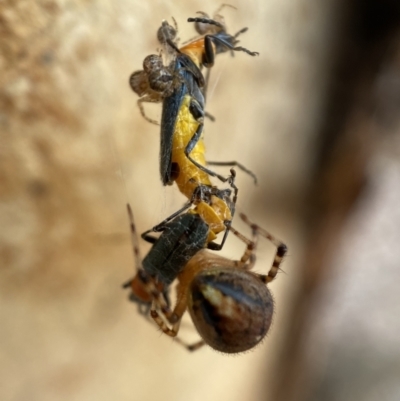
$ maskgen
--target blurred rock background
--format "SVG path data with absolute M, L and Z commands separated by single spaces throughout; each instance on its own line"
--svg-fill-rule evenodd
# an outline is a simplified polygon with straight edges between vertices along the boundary
M 180 4 L 170 1 L 11 0 L 0 2 L 0 396 L 2 400 L 172 400 L 354 400 L 399 400 L 400 375 L 398 293 L 400 221 L 400 143 L 399 139 L 400 75 L 399 7 L 395 1 L 232 1 L 237 10 L 223 9 L 230 34 L 247 25 L 251 29 L 241 37 L 241 45 L 261 53 L 256 59 L 240 53 L 220 55 L 212 72 L 207 108 L 216 118 L 216 123 L 206 122 L 205 137 L 209 160 L 238 160 L 258 174 L 259 185 L 255 187 L 249 178 L 238 172 L 239 210 L 286 242 L 290 248 L 281 273 L 271 287 L 278 308 L 270 335 L 258 348 L 241 356 L 225 356 L 205 348 L 191 355 L 138 315 L 119 286 L 134 273 L 125 203 L 131 202 L 140 232 L 153 226 L 185 201 L 175 188 L 161 188 L 158 176 L 159 129 L 142 119 L 127 81 L 130 73 L 140 68 L 145 55 L 157 52 L 156 31 L 162 19 L 177 19 L 181 43 L 195 35 L 186 19 L 201 10 L 212 14 L 221 4 L 210 1 L 191 1 Z M 266 272 L 272 260 L 273 248 L 261 241 L 256 271 Z M 234 259 L 243 253 L 243 245 L 231 236 L 223 254 Z M 188 319 L 181 330 L 185 340 L 198 339 Z M 145 107 L 151 117 L 160 119 L 160 105 Z M 234 226 L 247 229 L 237 220 Z M 143 254 L 149 248 L 142 242 Z

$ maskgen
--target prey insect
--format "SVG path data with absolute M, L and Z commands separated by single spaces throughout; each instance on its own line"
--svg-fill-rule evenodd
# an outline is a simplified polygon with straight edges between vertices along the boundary
M 160 56 L 152 55 L 145 58 L 143 65 L 144 69 L 131 74 L 130 82 L 132 89 L 142 97 L 138 100 L 139 106 L 143 111 L 142 102 L 146 101 L 153 102 L 163 101 L 161 128 L 160 168 L 161 178 L 164 185 L 170 185 L 174 182 L 173 171 L 174 167 L 179 167 L 178 163 L 172 164 L 172 156 L 173 148 L 182 143 L 181 138 L 173 143 L 177 136 L 189 133 L 191 138 L 187 139 L 184 151 L 184 155 L 199 169 L 203 170 L 207 174 L 218 178 L 223 182 L 231 182 L 232 176 L 224 177 L 205 167 L 205 160 L 201 163 L 191 157 L 191 153 L 201 138 L 204 122 L 204 96 L 201 89 L 204 85 L 204 78 L 199 68 L 201 64 L 200 56 L 192 52 L 191 43 L 185 46 L 187 54 L 176 47 L 174 41 L 176 34 L 176 30 L 164 20 L 158 32 L 158 40 L 165 46 L 169 45 L 176 53 L 174 58 L 168 67 L 164 66 Z M 235 48 L 236 39 L 227 34 L 223 24 L 210 19 L 209 23 L 214 34 L 205 36 L 202 40 L 211 45 L 203 47 L 211 49 L 204 58 L 211 63 L 211 51 L 222 52 L 225 45 L 234 50 L 244 50 L 240 48 Z M 256 180 L 255 175 L 238 162 L 217 162 L 216 165 L 225 165 L 236 166 L 252 176 Z M 199 40 L 194 42 L 194 48 L 199 49 Z M 251 55 L 256 53 L 245 50 Z M 218 46 L 213 45 L 214 41 Z
M 142 85 L 145 80 L 152 91 L 152 99 L 163 100 L 161 125 L 160 164 L 160 172 L 163 185 L 171 185 L 176 182 L 180 191 L 186 196 L 189 201 L 184 207 L 144 234 L 154 231 L 158 232 L 163 230 L 167 222 L 194 204 L 194 213 L 199 213 L 210 227 L 209 244 L 219 232 L 225 230 L 225 234 L 220 245 L 216 249 L 221 249 L 226 239 L 228 232 L 226 228 L 231 222 L 237 197 L 237 188 L 234 183 L 235 173 L 231 168 L 231 176 L 225 177 L 206 167 L 205 152 L 202 137 L 205 116 L 204 107 L 204 97 L 201 89 L 204 84 L 204 79 L 199 67 L 200 59 L 186 54 L 176 47 L 173 41 L 176 35 L 176 30 L 165 21 L 158 32 L 159 41 L 163 44 L 168 44 L 176 53 L 174 59 L 168 67 L 164 66 L 160 57 L 153 55 L 147 57 L 144 62 L 144 71 L 134 73 L 131 77 L 131 86 L 140 88 L 140 93 L 146 93 L 146 85 Z M 228 183 L 234 192 L 233 200 L 229 189 L 221 190 L 213 186 L 210 180 L 210 176 Z M 234 162 L 219 162 L 214 164 L 236 166 L 250 175 L 256 180 L 255 175 L 241 164 Z M 218 25 L 218 32 L 222 32 L 222 24 L 209 20 Z M 215 39 L 213 35 L 207 35 L 208 41 Z M 221 45 L 222 41 L 216 42 Z M 185 48 L 190 49 L 187 44 Z
M 204 99 L 199 87 L 199 79 L 195 69 L 184 68 L 184 66 L 193 65 L 189 58 L 183 54 L 175 59 L 175 68 L 182 78 L 181 83 L 163 102 L 160 155 L 160 169 L 163 185 L 171 185 L 175 180 L 179 189 L 190 201 L 177 212 L 152 229 L 143 234 L 147 235 L 152 230 L 158 232 L 164 230 L 165 224 L 178 214 L 184 211 L 194 204 L 195 208 L 194 213 L 200 214 L 210 227 L 210 237 L 208 242 L 212 241 L 219 232 L 223 231 L 232 219 L 233 207 L 237 197 L 237 188 L 234 183 L 235 172 L 231 169 L 231 175 L 226 178 L 205 167 L 204 147 L 202 139 L 204 112 Z M 231 193 L 230 189 L 222 190 L 212 186 L 209 175 L 219 178 L 223 182 L 228 182 L 234 191 L 234 199 L 230 199 Z M 227 230 L 221 245 L 222 247 L 227 235 Z
M 192 63 L 186 55 L 182 54 L 175 58 L 175 68 L 182 78 L 180 86 L 164 99 L 163 103 L 160 152 L 160 174 L 164 185 L 170 185 L 176 182 L 180 191 L 188 198 L 189 202 L 180 210 L 149 231 L 162 231 L 165 223 L 194 204 L 195 206 L 194 212 L 200 214 L 210 227 L 210 237 L 208 242 L 212 241 L 220 231 L 225 230 L 225 235 L 218 249 L 222 248 L 227 236 L 226 226 L 231 223 L 238 190 L 234 183 L 235 173 L 231 168 L 231 175 L 227 177 L 218 174 L 206 167 L 205 152 L 202 136 L 204 121 L 204 99 L 199 86 L 199 77 L 196 72 L 195 68 L 184 68 Z M 228 182 L 234 193 L 231 200 L 231 189 L 220 189 L 211 185 L 210 176 L 216 177 L 224 182 Z M 251 172 L 243 167 L 240 163 L 232 162 L 231 165 L 237 166 L 255 177 Z
M 199 103 L 186 93 L 181 103 L 173 126 L 168 123 L 168 114 L 163 113 L 166 123 L 162 126 L 161 145 L 161 156 L 160 167 L 164 185 L 176 182 L 180 192 L 187 197 L 188 201 L 185 206 L 149 231 L 161 231 L 164 224 L 193 205 L 192 212 L 200 215 L 210 228 L 209 242 L 215 239 L 217 234 L 225 230 L 221 244 L 212 249 L 222 249 L 228 234 L 226 227 L 231 223 L 237 198 L 238 190 L 234 182 L 236 172 L 231 168 L 231 175 L 227 178 L 222 177 L 205 167 L 205 151 L 202 136 L 203 125 L 202 120 L 202 109 Z M 210 176 L 216 176 L 223 181 L 228 181 L 231 188 L 221 189 L 211 184 Z M 165 99 L 164 103 L 169 102 L 174 105 L 175 93 L 170 97 Z M 172 108 L 167 109 L 171 112 Z
M 257 345 L 266 335 L 271 325 L 274 309 L 273 297 L 266 285 L 275 278 L 287 249 L 283 243 L 257 225 L 252 223 L 242 213 L 241 218 L 252 229 L 252 240 L 247 238 L 231 227 L 234 234 L 246 244 L 246 248 L 240 260 L 234 261 L 211 253 L 203 249 L 197 250 L 184 266 L 164 272 L 163 266 L 158 266 L 150 272 L 146 260 L 153 251 L 153 247 L 141 264 L 139 251 L 134 242 L 135 260 L 140 271 L 147 272 L 147 281 L 142 285 L 151 299 L 151 316 L 164 333 L 175 338 L 190 351 L 197 350 L 205 343 L 216 350 L 226 353 L 236 353 L 248 350 Z M 252 271 L 256 260 L 256 252 L 259 235 L 271 241 L 276 248 L 273 264 L 266 276 Z M 187 309 L 202 340 L 192 345 L 187 345 L 177 337 L 181 321 Z M 177 294 L 177 301 L 172 311 L 165 296 L 165 290 L 173 278 L 178 279 Z M 168 250 L 175 249 L 175 243 L 171 241 L 166 243 L 163 255 L 169 254 Z M 130 213 L 132 236 L 135 236 L 133 218 Z M 134 291 L 133 280 L 124 285 Z M 187 254 L 189 248 L 185 248 L 183 253 Z

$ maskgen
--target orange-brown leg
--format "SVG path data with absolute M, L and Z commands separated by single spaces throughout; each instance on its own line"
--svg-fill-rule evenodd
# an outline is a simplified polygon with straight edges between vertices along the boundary
M 252 269 L 256 260 L 256 252 L 258 241 L 260 235 L 269 240 L 277 248 L 272 265 L 267 275 L 258 275 L 263 282 L 267 283 L 273 280 L 276 276 L 279 270 L 279 267 L 287 251 L 286 245 L 268 232 L 250 221 L 242 212 L 240 216 L 245 223 L 250 226 L 252 233 L 252 239 L 250 240 L 231 226 L 229 229 L 240 239 L 247 245 L 245 250 L 240 260 L 234 262 L 236 267 L 248 270 Z
M 173 324 L 171 328 L 169 327 L 168 326 L 157 311 L 157 302 L 154 300 L 152 304 L 151 313 L 150 311 L 151 316 L 155 322 L 164 333 L 171 337 L 176 337 L 177 333 L 178 335 L 181 319 L 180 319 L 175 323 Z
M 255 263 L 256 257 L 257 237 L 255 237 L 251 240 L 242 234 L 232 226 L 229 226 L 228 229 L 237 237 L 246 244 L 246 248 L 240 260 L 235 261 L 233 262 L 235 267 L 247 270 L 251 270 Z
M 155 299 L 153 300 L 150 314 L 156 323 L 164 333 L 174 338 L 178 333 L 181 320 L 186 310 L 187 304 L 187 299 L 185 291 L 179 291 L 179 285 L 178 287 L 178 294 L 177 299 L 178 299 L 173 311 L 167 309 L 168 305 L 159 303 L 160 299 Z M 171 328 L 168 325 L 160 315 L 157 310 L 161 310 L 163 316 L 167 319 L 168 323 L 172 325 Z
M 276 251 L 272 265 L 267 275 L 258 275 L 265 283 L 271 282 L 276 276 L 279 270 L 280 265 L 284 257 L 287 252 L 287 247 L 284 243 L 262 228 L 255 224 L 250 221 L 247 216 L 240 212 L 240 216 L 245 223 L 249 225 L 252 231 L 253 240 L 252 248 L 251 246 L 246 249 L 245 254 L 250 253 L 249 259 L 253 261 L 253 265 L 255 260 L 255 252 L 258 240 L 259 234 L 267 239 L 276 247 Z

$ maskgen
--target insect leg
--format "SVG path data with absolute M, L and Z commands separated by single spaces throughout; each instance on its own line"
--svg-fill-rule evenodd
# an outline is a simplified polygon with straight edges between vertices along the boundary
M 174 218 L 186 210 L 191 206 L 193 202 L 192 201 L 188 201 L 184 206 L 165 219 L 163 221 L 152 228 L 146 231 L 141 234 L 142 239 L 143 239 L 148 242 L 153 244 L 157 238 L 150 235 L 148 235 L 152 232 L 160 232 L 164 231 L 166 224 Z
M 209 68 L 213 66 L 215 61 L 215 52 L 212 39 L 212 36 L 208 35 L 207 34 L 204 38 L 204 45 L 203 64 L 208 68 Z
M 211 165 L 220 166 L 231 166 L 236 167 L 243 171 L 245 173 L 249 175 L 253 178 L 255 186 L 257 183 L 257 178 L 255 174 L 250 170 L 248 169 L 242 164 L 236 161 L 221 162 L 217 161 L 207 161 L 207 164 Z
M 233 198 L 230 204 L 229 203 L 229 207 L 231 211 L 231 217 L 233 220 L 233 217 L 235 213 L 236 201 L 237 203 L 238 188 L 235 184 L 234 182 L 236 175 L 236 173 L 234 169 L 230 170 L 231 174 L 231 178 L 230 185 L 234 190 Z M 231 227 L 231 220 L 225 220 L 224 223 L 226 227 L 224 234 L 224 235 L 220 244 L 218 244 L 214 242 L 210 242 L 206 245 L 208 249 L 217 250 L 221 250 L 223 247 L 225 243 Z
M 246 27 L 243 28 L 236 33 L 236 34 L 232 36 L 235 38 L 236 38 L 240 35 L 246 32 L 247 32 L 248 28 Z
M 206 44 L 206 40 L 212 40 L 219 43 L 225 47 L 231 50 L 236 51 L 242 51 L 252 56 L 255 56 L 260 54 L 257 52 L 253 52 L 245 48 L 240 46 L 236 47 L 227 41 L 215 35 L 206 35 L 204 39 Z M 209 38 L 211 39 L 206 39 Z
M 188 18 L 187 22 L 203 23 L 205 24 L 214 25 L 221 28 L 224 28 L 224 25 L 219 22 L 214 20 L 210 18 L 206 18 L 196 17 L 194 18 Z
M 223 182 L 229 181 L 229 177 L 224 177 L 207 168 L 199 163 L 193 159 L 190 155 L 199 140 L 200 140 L 204 125 L 201 121 L 196 131 L 192 137 L 189 141 L 184 151 L 186 157 L 197 167 L 209 175 L 217 178 Z M 191 111 L 194 116 L 197 116 L 197 112 L 193 112 L 193 107 L 191 107 L 197 103 L 192 102 L 190 106 Z M 199 107 L 198 105 L 194 107 Z

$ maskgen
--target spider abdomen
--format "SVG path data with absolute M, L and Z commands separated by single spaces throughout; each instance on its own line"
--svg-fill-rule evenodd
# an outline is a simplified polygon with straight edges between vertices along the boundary
M 271 325 L 274 305 L 271 293 L 258 277 L 249 272 L 234 268 L 217 268 L 203 271 L 194 277 L 190 287 L 189 310 L 193 321 L 200 335 L 207 344 L 216 350 L 227 353 L 233 353 L 242 352 L 252 348 L 264 338 Z

